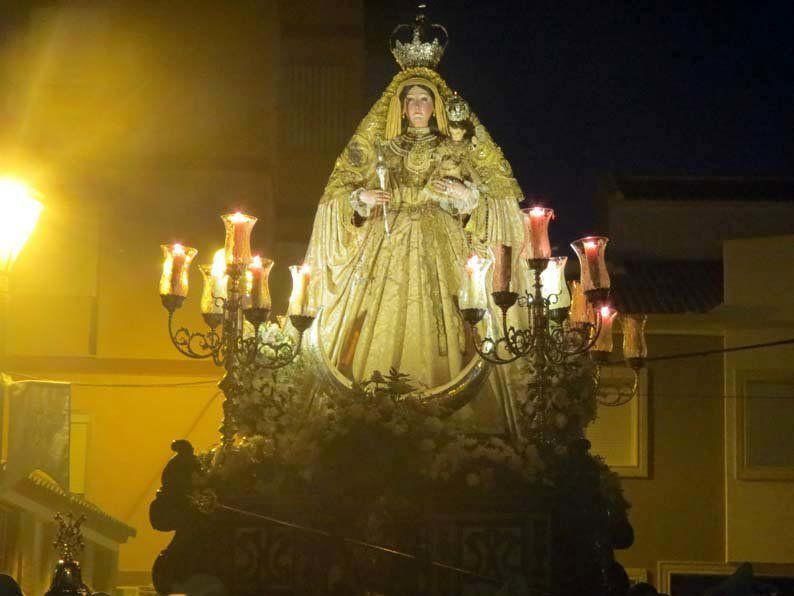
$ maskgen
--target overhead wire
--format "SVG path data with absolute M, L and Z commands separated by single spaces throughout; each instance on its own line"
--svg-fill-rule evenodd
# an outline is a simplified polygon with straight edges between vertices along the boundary
M 647 357 L 644 359 L 646 363 L 703 357 L 707 356 L 775 347 L 794 344 L 794 337 L 781 340 L 715 349 Z M 170 388 L 209 385 L 218 383 L 220 379 L 211 379 L 213 380 L 164 383 L 95 383 L 60 381 L 61 382 L 69 383 L 72 387 L 85 388 Z M 8 376 L 35 381 L 54 381 L 51 379 L 46 379 L 29 375 L 24 373 L 10 372 L 5 372 Z M 608 362 L 609 366 L 625 364 L 625 360 Z M 721 399 L 727 397 L 739 397 L 737 396 L 720 396 Z

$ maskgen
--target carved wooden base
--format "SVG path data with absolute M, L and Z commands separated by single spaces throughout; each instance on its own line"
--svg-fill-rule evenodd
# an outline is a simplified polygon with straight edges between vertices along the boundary
M 626 593 L 621 569 L 612 556 L 613 547 L 627 547 L 633 539 L 627 519 L 611 519 L 586 488 L 573 489 L 585 475 L 575 474 L 576 460 L 572 457 L 571 483 L 553 488 L 539 487 L 531 495 L 496 491 L 470 491 L 466 495 L 424 496 L 421 505 L 399 508 L 361 503 L 354 519 L 343 520 L 333 517 L 334 504 L 319 508 L 304 495 L 285 495 L 277 504 L 258 498 L 241 498 L 225 501 L 226 506 L 324 531 L 319 535 L 224 509 L 205 515 L 191 507 L 184 493 L 185 467 L 192 466 L 192 454 L 183 447 L 163 474 L 164 484 L 149 512 L 154 528 L 164 530 L 176 529 L 174 540 L 156 561 L 153 571 L 155 587 L 162 593 L 180 592 L 192 575 L 215 576 L 233 596 L 275 595 L 306 596 L 382 594 L 388 596 L 495 594 L 509 584 L 519 594 L 614 596 Z M 342 539 L 350 538 L 386 546 L 415 556 L 411 559 L 368 549 Z M 472 576 L 431 565 L 431 561 L 468 570 Z

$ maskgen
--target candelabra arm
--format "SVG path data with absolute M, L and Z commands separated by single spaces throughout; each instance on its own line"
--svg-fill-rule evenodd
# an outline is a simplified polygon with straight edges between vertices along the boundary
M 595 315 L 595 323 L 592 325 L 587 324 L 580 328 L 569 329 L 561 332 L 555 335 L 555 342 L 560 353 L 566 357 L 570 357 L 580 355 L 588 352 L 595 344 L 602 330 L 602 317 L 600 312 L 597 308 Z M 577 336 L 582 340 L 576 340 Z
M 203 333 L 190 331 L 187 327 L 180 327 L 174 330 L 174 311 L 169 310 L 168 317 L 168 329 L 170 338 L 173 344 L 180 353 L 190 358 L 197 359 L 216 358 L 220 350 L 223 343 L 222 338 L 215 330 L 210 328 L 207 332 Z
M 525 354 L 516 350 L 512 347 L 507 335 L 497 340 L 489 338 L 482 339 L 479 334 L 476 323 L 471 325 L 473 345 L 478 355 L 485 361 L 492 364 L 507 364 L 515 361 L 524 356 Z M 499 355 L 499 346 L 504 345 L 510 356 L 504 357 Z
M 297 342 L 294 345 L 288 341 L 276 344 L 265 343 L 261 344 L 257 342 L 254 354 L 254 358 L 252 364 L 253 368 L 274 370 L 281 368 L 293 362 L 299 354 L 302 346 L 304 331 L 299 331 Z M 270 355 L 263 352 L 263 347 L 272 350 L 274 354 Z
M 597 399 L 599 404 L 607 407 L 616 407 L 624 405 L 628 403 L 638 395 L 640 380 L 640 368 L 631 368 L 633 375 L 633 381 L 630 387 L 621 386 L 613 387 L 613 391 L 606 392 L 600 382 L 601 366 L 596 366 L 595 379 L 597 394 Z

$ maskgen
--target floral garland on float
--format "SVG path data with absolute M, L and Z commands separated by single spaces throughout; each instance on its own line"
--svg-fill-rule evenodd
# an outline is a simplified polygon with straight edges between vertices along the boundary
M 566 375 L 552 378 L 552 431 L 558 439 L 552 444 L 538 440 L 477 434 L 438 404 L 419 401 L 420 390 L 409 377 L 393 369 L 385 374 L 377 372 L 367 381 L 353 384 L 354 391 L 330 397 L 315 391 L 311 402 L 306 402 L 315 381 L 303 357 L 298 357 L 291 365 L 273 371 L 251 364 L 241 370 L 239 381 L 243 387 L 232 413 L 238 429 L 233 446 L 223 449 L 219 447 L 198 455 L 201 469 L 193 481 L 197 496 L 209 490 L 220 499 L 254 496 L 280 500 L 287 494 L 314 495 L 318 506 L 327 507 L 329 503 L 349 504 L 353 516 L 365 502 L 408 502 L 416 499 L 416 495 L 468 493 L 472 496 L 510 487 L 510 493 L 530 492 L 540 487 L 554 489 L 570 457 L 568 446 L 583 435 L 583 428 L 596 418 L 596 403 L 590 360 L 581 357 Z M 588 455 L 590 464 L 599 477 L 602 497 L 615 514 L 625 515 L 630 505 L 623 497 L 618 476 L 598 456 Z M 290 343 L 292 335 L 274 323 L 260 329 L 273 344 Z M 514 382 L 525 383 L 530 372 L 519 367 Z M 530 414 L 531 402 L 519 403 Z

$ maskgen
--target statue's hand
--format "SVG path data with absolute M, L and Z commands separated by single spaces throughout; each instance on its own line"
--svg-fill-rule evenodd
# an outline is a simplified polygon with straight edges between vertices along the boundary
M 359 196 L 360 201 L 371 206 L 387 204 L 391 201 L 391 194 L 390 192 L 378 189 L 363 190 Z
M 440 193 L 448 196 L 454 199 L 463 199 L 468 196 L 469 190 L 464 184 L 459 181 L 448 178 L 435 180 L 432 183 L 435 190 Z

